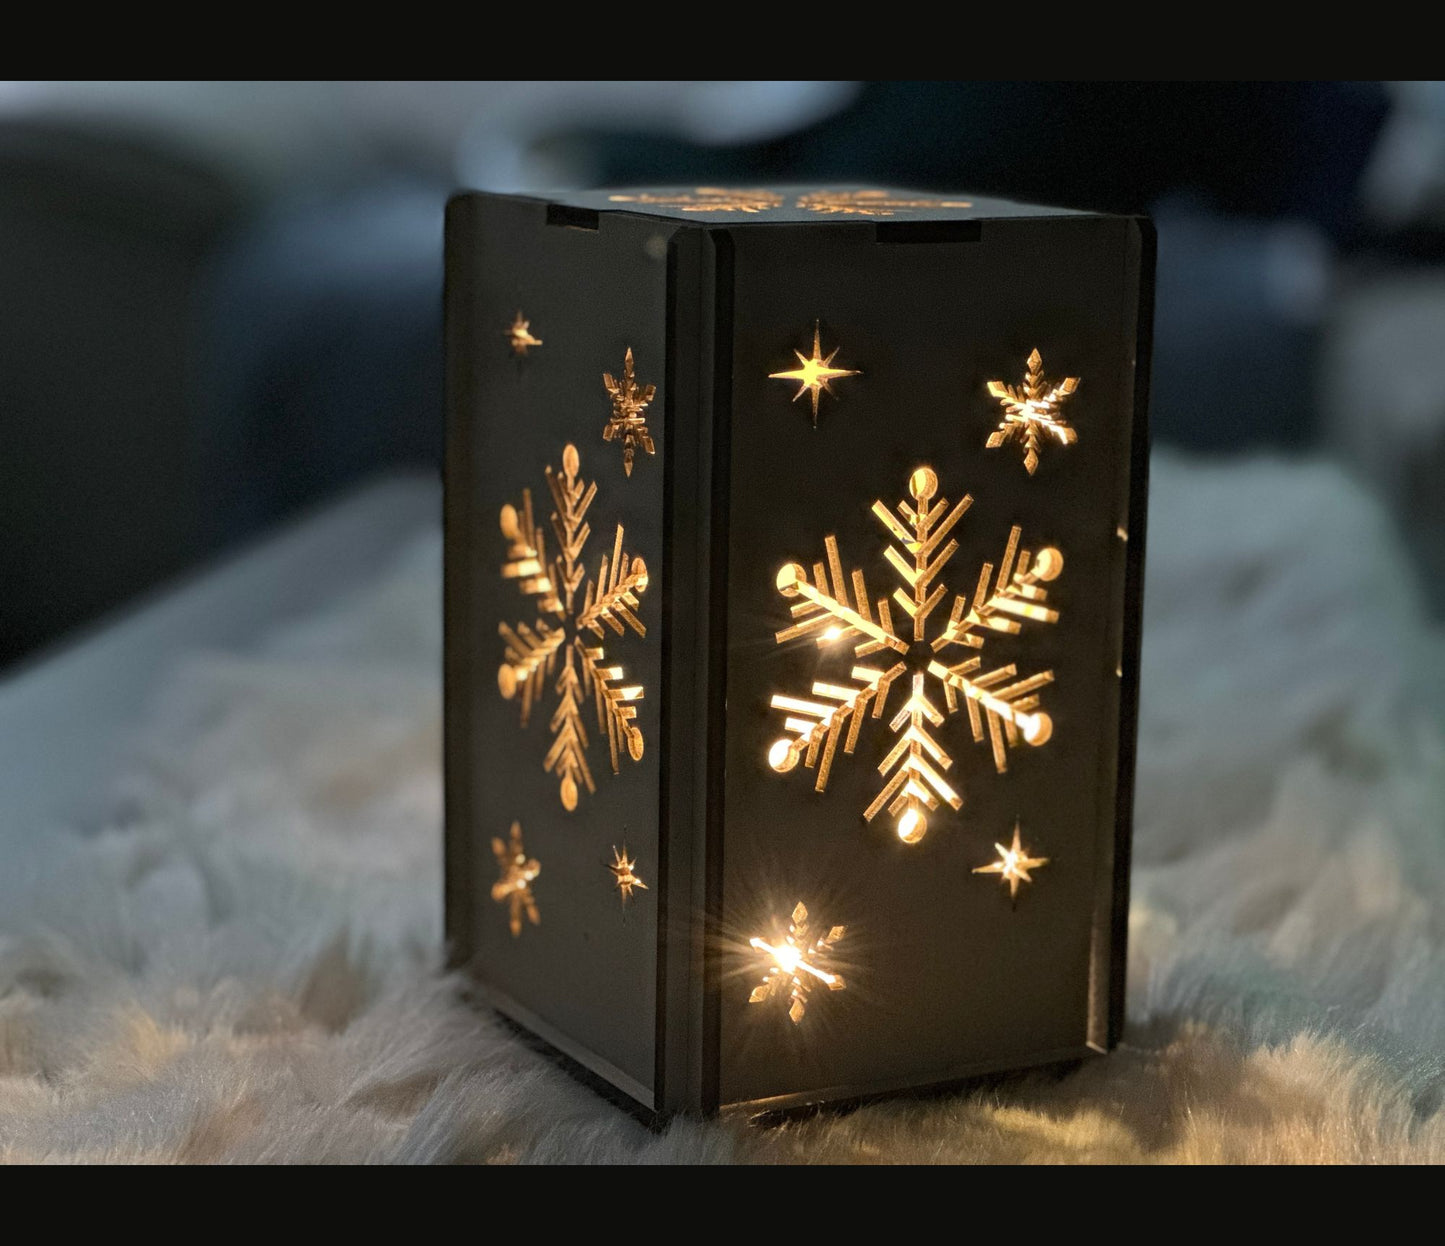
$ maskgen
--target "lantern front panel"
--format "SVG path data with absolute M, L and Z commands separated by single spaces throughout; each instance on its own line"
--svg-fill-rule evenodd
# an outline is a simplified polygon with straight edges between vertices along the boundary
M 1106 1046 L 1133 421 L 1138 235 L 1133 222 L 1093 217 L 986 222 L 973 241 L 890 245 L 868 225 L 734 230 L 719 1098 L 724 1105 L 867 1093 L 1061 1059 Z M 1024 387 L 1032 353 L 1040 352 L 1043 386 L 1078 378 L 1054 413 L 1077 432 L 1038 440 L 1032 472 L 1025 463 L 1026 441 L 988 446 L 1006 411 L 988 382 Z M 819 970 L 845 979 L 839 988 L 815 974 L 792 975 L 807 989 L 751 1000 L 800 900 L 808 910 L 799 948 L 842 925 Z M 1026 557 L 1039 576 L 986 622 L 1008 622 L 1014 633 L 978 625 L 939 647 L 958 601 L 972 607 L 986 563 L 994 594 L 1000 568 Z M 815 334 L 838 376 L 822 394 L 816 427 L 798 379 L 774 376 L 811 355 Z M 907 512 L 927 503 L 936 529 L 972 500 L 920 563 Z M 1025 859 L 1045 859 L 1023 881 L 984 871 L 1012 846 L 1017 825 Z M 863 612 L 898 645 L 886 646 L 822 600 Z M 908 577 L 924 567 L 923 599 L 937 598 L 918 627 L 908 611 L 916 599 Z M 795 563 L 805 585 L 822 596 L 779 591 L 779 569 Z M 1047 714 L 1050 735 L 1034 746 L 1024 737 Z M 897 672 L 885 688 L 861 699 L 871 680 Z M 779 644 L 777 633 L 818 622 Z

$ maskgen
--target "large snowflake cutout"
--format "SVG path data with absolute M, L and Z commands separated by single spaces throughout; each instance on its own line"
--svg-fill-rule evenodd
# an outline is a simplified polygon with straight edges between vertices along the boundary
M 560 550 L 549 564 L 543 534 L 534 522 L 530 490 L 523 489 L 521 511 L 509 504 L 501 509 L 500 527 L 509 544 L 501 576 L 517 581 L 520 591 L 535 601 L 536 621 L 499 624 L 505 656 L 497 674 L 502 697 L 520 700 L 520 724 L 526 727 L 532 707 L 545 695 L 550 678 L 558 700 L 549 724 L 553 742 L 543 760 L 544 770 L 558 776 L 560 800 L 567 811 L 577 808 L 580 786 L 596 791 L 586 757 L 590 744 L 581 707 L 589 695 L 595 702 L 598 731 L 607 735 L 613 774 L 618 773 L 623 750 L 636 762 L 643 756 L 644 738 L 636 719 L 636 703 L 645 695 L 642 685 L 623 685 L 624 667 L 609 663 L 602 642 L 609 634 L 646 636 L 646 629 L 635 613 L 648 586 L 647 568 L 640 557 L 629 558 L 623 551 L 624 528 L 618 523 L 611 557 L 603 554 L 596 575 L 589 579 L 581 559 L 591 531 L 585 517 L 597 493 L 596 483 L 587 484 L 579 478 L 580 459 L 571 443 L 563 450 L 561 474 L 547 466 L 545 475 L 555 506 L 550 519 Z
M 854 754 L 866 718 L 882 719 L 894 684 L 903 684 L 907 697 L 887 724 L 897 740 L 877 768 L 885 782 L 863 815 L 869 823 L 886 807 L 901 841 L 915 844 L 927 833 L 927 813 L 945 804 L 959 810 L 964 798 L 945 777 L 955 763 L 933 734 L 962 706 L 966 708 L 974 743 L 990 742 L 996 771 L 1007 770 L 1007 749 L 1023 741 L 1036 746 L 1049 740 L 1053 722 L 1040 707 L 1039 690 L 1054 679 L 1052 669 L 1021 676 L 1013 662 L 986 670 L 978 653 L 991 633 L 1018 635 L 1026 624 L 1057 622 L 1042 584 L 1059 576 L 1064 556 L 1052 547 L 1034 554 L 1020 547 L 1021 528 L 1013 526 L 999 564 L 983 562 L 972 598 L 959 593 L 943 626 L 930 628 L 930 619 L 949 592 L 938 576 L 959 548 L 950 535 L 973 501 L 968 494 L 952 506 L 937 494 L 938 476 L 926 465 L 913 472 L 908 482 L 913 504 L 899 502 L 896 514 L 878 500 L 870 510 L 896 542 L 884 555 L 904 585 L 872 606 L 862 570 L 854 568 L 846 581 L 835 536 L 825 538 L 826 562 L 815 562 L 811 576 L 800 563 L 785 564 L 775 579 L 780 594 L 792 600 L 793 624 L 775 634 L 778 644 L 809 636 L 824 652 L 852 651 L 846 678 L 815 680 L 810 699 L 775 694 L 771 706 L 784 712 L 785 735 L 772 744 L 767 757 L 774 770 L 785 774 L 801 762 L 817 772 L 815 790 L 824 792 L 840 743 L 845 754 Z M 895 625 L 894 605 L 906 616 Z

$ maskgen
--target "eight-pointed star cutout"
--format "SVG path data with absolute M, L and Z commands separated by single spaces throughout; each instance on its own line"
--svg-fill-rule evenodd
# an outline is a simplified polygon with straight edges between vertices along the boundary
M 1009 883 L 1011 899 L 1016 899 L 1020 881 L 1033 882 L 1029 871 L 1047 865 L 1048 858 L 1032 858 L 1021 845 L 1020 824 L 1016 821 L 1012 842 L 1009 847 L 996 843 L 995 847 L 1000 856 L 1000 860 L 981 867 L 976 867 L 972 872 L 979 874 L 991 873 L 1000 875 L 1001 880 Z
M 821 392 L 832 392 L 830 381 L 843 377 L 860 375 L 859 370 L 836 368 L 831 366 L 840 348 L 836 348 L 827 356 L 823 358 L 821 351 L 819 322 L 815 322 L 815 332 L 811 359 L 798 350 L 793 350 L 800 364 L 798 368 L 769 374 L 770 379 L 796 380 L 800 384 L 794 402 L 806 392 L 811 392 L 813 425 L 817 426 L 819 399 Z

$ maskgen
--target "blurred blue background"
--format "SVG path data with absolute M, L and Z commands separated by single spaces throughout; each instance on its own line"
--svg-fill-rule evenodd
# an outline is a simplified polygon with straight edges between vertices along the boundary
M 509 191 L 629 183 L 858 182 L 983 193 L 1156 216 L 1160 240 L 1153 409 L 1156 440 L 1215 455 L 1255 450 L 1333 455 L 1371 483 L 1392 508 L 1438 613 L 1445 609 L 1445 315 L 1445 87 L 1436 83 L 1107 84 L 884 82 L 6 83 L 0 86 L 0 667 L 18 660 L 369 475 L 403 466 L 439 467 L 442 439 L 440 310 L 443 202 L 457 185 Z

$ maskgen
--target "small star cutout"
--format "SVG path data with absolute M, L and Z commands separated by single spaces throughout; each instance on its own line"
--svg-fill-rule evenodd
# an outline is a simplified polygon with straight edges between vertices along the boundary
M 647 885 L 635 874 L 636 860 L 629 858 L 625 844 L 620 854 L 614 844 L 613 849 L 613 862 L 606 867 L 614 876 L 623 905 L 632 897 L 633 888 L 648 889 Z
M 832 392 L 829 382 L 837 378 L 860 375 L 858 370 L 836 368 L 830 367 L 840 348 L 836 348 L 825 358 L 821 353 L 819 325 L 816 321 L 812 357 L 806 357 L 798 350 L 793 351 L 801 366 L 795 369 L 768 374 L 770 379 L 797 380 L 801 385 L 794 398 L 794 402 L 805 393 L 811 391 L 813 425 L 817 426 L 819 399 L 821 392 Z
M 1009 884 L 1011 899 L 1016 899 L 1019 882 L 1031 882 L 1030 870 L 1040 868 L 1048 863 L 1048 858 L 1035 858 L 1028 856 L 1020 841 L 1020 824 L 1016 821 L 1011 847 L 996 843 L 995 847 L 1000 856 L 1000 860 L 973 870 L 975 874 L 997 874 Z
M 523 318 L 522 313 L 519 309 L 513 323 L 505 332 L 505 336 L 508 338 L 514 353 L 519 356 L 525 356 L 531 347 L 543 345 L 543 341 L 533 335 L 530 331 L 530 321 Z

